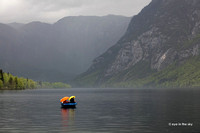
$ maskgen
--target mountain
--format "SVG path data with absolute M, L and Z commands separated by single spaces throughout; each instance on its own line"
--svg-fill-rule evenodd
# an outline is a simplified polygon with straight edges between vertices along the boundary
M 92 63 L 92 60 L 100 55 L 117 42 L 118 38 L 120 38 L 125 32 L 127 28 L 131 18 L 122 16 L 109 15 L 101 17 L 91 16 L 76 16 L 66 17 L 61 19 L 53 24 L 44 23 L 36 21 L 26 24 L 16 23 L 4 24 L 0 24 L 0 67 L 5 71 L 7 71 L 19 76 L 28 77 L 35 80 L 50 81 L 60 81 L 65 82 L 71 79 L 77 75 L 87 70 Z
M 26 24 L 14 22 L 13 23 L 9 23 L 8 25 L 16 29 L 19 29 L 25 25 Z
M 74 81 L 77 86 L 93 86 L 116 87 L 189 87 L 200 86 L 199 82 L 200 82 L 199 70 L 200 66 L 199 50 L 200 44 L 200 1 L 196 0 L 152 0 L 152 2 L 147 6 L 137 15 L 133 17 L 124 36 L 113 46 L 110 48 L 103 54 L 96 58 L 90 68 L 84 73 L 77 77 Z
M 127 17 L 120 16 L 108 15 L 109 16 L 98 17 L 90 16 L 68 17 L 64 18 L 60 20 L 56 23 L 54 25 L 54 29 L 59 30 L 55 32 L 59 34 L 59 38 L 58 36 L 57 41 L 59 43 L 61 47 L 57 48 L 62 52 L 65 52 L 64 49 L 69 49 L 65 56 L 66 60 L 70 61 L 70 65 L 69 63 L 65 68 L 70 69 L 70 71 L 73 71 L 77 73 L 75 74 L 79 74 L 87 70 L 92 63 L 93 59 L 97 57 L 103 53 L 110 47 L 115 44 L 120 37 L 124 34 L 127 28 L 131 18 Z

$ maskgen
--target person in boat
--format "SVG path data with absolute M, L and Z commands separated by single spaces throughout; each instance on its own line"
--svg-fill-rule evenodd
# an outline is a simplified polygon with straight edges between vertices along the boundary
M 70 104 L 71 103 L 75 103 L 75 96 L 71 96 L 69 99 Z
M 75 103 L 75 102 L 74 98 L 71 98 L 70 101 L 70 103 Z

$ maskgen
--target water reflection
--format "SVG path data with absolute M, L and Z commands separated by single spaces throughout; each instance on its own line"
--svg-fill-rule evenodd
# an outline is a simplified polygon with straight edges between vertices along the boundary
M 74 125 L 75 117 L 75 108 L 61 108 L 62 123 L 62 127 L 64 131 L 69 131 L 69 129 L 71 130 L 75 129 L 73 128 L 75 124 Z

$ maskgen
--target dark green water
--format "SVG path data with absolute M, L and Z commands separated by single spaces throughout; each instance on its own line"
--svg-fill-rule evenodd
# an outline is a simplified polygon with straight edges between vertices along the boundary
M 132 133 L 163 133 L 167 132 L 172 133 L 182 132 L 191 133 L 196 133 L 200 132 L 200 90 L 175 90 L 131 89 L 88 89 L 81 88 L 77 89 L 58 89 L 54 90 L 50 89 L 25 90 L 19 91 L 0 91 L 0 132 L 3 133 L 54 133 L 74 132 L 87 133 L 94 132 L 119 133 L 123 132 Z M 61 109 L 59 101 L 61 97 L 75 95 L 77 99 L 78 104 L 76 109 Z M 185 125 L 183 124 L 193 124 L 191 125 Z

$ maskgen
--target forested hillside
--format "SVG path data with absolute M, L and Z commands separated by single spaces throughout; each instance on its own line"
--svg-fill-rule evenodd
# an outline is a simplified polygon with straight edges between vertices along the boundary
M 1 69 L 0 71 L 0 90 L 3 89 L 32 89 L 37 88 L 37 82 L 34 81 L 30 79 L 22 78 L 22 77 L 20 78 L 9 73 L 4 73 Z
M 4 71 L 0 69 L 0 90 L 15 90 L 28 89 L 45 88 L 70 88 L 72 87 L 68 84 L 60 82 L 52 82 L 52 83 L 50 82 L 34 81 L 31 79 L 21 77 L 13 76 L 12 74 L 3 72 Z

